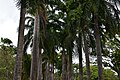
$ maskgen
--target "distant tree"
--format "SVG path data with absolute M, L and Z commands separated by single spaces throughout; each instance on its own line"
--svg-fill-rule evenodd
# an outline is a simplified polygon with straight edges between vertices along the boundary
M 110 39 L 107 38 L 107 35 L 105 36 L 105 40 L 108 40 L 105 42 L 105 44 L 104 44 L 104 48 L 103 48 L 103 56 L 105 59 L 104 59 L 104 66 L 109 67 L 117 73 L 120 80 L 120 58 L 119 57 L 120 56 L 120 45 L 119 44 L 120 44 L 119 40 L 115 40 L 120 37 L 119 36 L 116 37 L 114 37 Z M 115 38 L 116 38 L 116 39 Z
M 104 80 L 118 80 L 117 76 L 115 75 L 115 71 L 114 73 L 111 69 L 104 69 L 104 73 L 103 77 L 104 75 Z M 91 66 L 91 78 L 90 76 L 91 80 L 97 80 L 98 78 L 98 72 L 97 74 L 98 69 L 97 66 Z M 86 68 L 84 68 L 84 79 L 86 80 L 87 73 L 86 75 L 85 71 L 86 73 Z
M 13 78 L 14 69 L 15 59 L 14 54 L 15 56 L 16 50 L 15 46 L 13 46 L 12 41 L 10 39 L 6 38 L 1 38 L 0 43 L 0 80 L 12 80 Z
M 116 74 L 113 70 L 109 69 L 104 69 L 104 80 L 119 80 Z M 91 65 L 93 66 L 90 66 L 91 73 L 90 78 L 90 80 L 98 80 L 98 71 L 97 73 L 98 69 L 96 65 Z M 79 74 L 78 76 L 79 71 L 78 73 L 79 69 L 78 64 L 73 64 L 74 68 L 74 80 L 78 80 L 79 78 Z M 86 71 L 87 73 L 86 67 L 83 67 L 83 76 L 84 74 L 83 79 L 86 80 L 87 79 L 87 75 Z

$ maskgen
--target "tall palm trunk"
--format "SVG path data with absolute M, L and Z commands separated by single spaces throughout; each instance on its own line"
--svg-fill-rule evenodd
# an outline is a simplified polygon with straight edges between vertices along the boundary
M 37 80 L 38 64 L 38 60 L 39 56 L 38 57 L 39 51 L 39 44 L 40 38 L 39 40 L 40 36 L 39 33 L 40 35 L 39 30 L 39 24 L 40 20 L 39 16 L 39 12 L 40 11 L 36 10 L 35 18 L 34 27 L 34 31 L 33 44 L 32 56 L 31 67 L 30 80 Z
M 14 71 L 14 75 L 13 80 L 21 80 L 22 68 L 22 60 L 23 52 L 24 38 L 24 29 L 25 25 L 24 27 L 25 20 L 25 16 L 26 10 L 21 3 L 20 17 L 19 27 L 18 36 L 18 40 L 17 49 L 16 62 Z
M 62 57 L 62 80 L 67 80 L 67 68 L 66 55 L 64 50 L 63 48 Z
M 49 68 L 49 62 L 47 62 L 46 67 L 46 69 L 45 80 L 49 80 L 50 79 Z
M 80 80 L 83 80 L 83 71 L 82 58 L 82 38 L 80 32 L 79 34 L 78 43 L 78 47 L 79 59 L 79 70 Z
M 43 78 L 41 79 L 46 80 L 46 69 L 45 71 L 46 67 L 46 63 L 45 66 L 42 67 L 42 72 Z
M 68 72 L 67 70 L 68 74 L 67 79 L 70 80 L 72 80 L 72 52 L 69 52 L 68 57 L 68 63 L 67 61 L 68 65 L 67 68 Z
M 39 55 L 38 62 L 38 71 L 37 80 L 42 80 L 42 57 L 41 52 L 41 48 L 39 48 L 40 51 L 38 57 Z
M 100 32 L 98 24 L 98 17 L 95 13 L 94 15 L 94 31 L 96 43 L 96 50 L 97 56 L 98 70 L 98 80 L 103 80 L 103 74 L 102 61 L 102 54 L 101 56 L 102 52 L 101 54 L 101 48 L 100 35 L 99 30 Z
M 89 53 L 88 42 L 87 44 L 88 40 L 87 42 L 87 37 L 83 31 L 84 43 L 85 48 L 84 49 L 85 53 L 86 65 L 87 76 L 87 80 L 90 80 L 90 64 L 89 57 Z
M 51 63 L 49 67 L 50 67 L 50 80 L 54 80 L 54 63 Z
M 54 80 L 54 64 L 53 64 L 49 62 L 47 62 L 46 69 L 46 80 Z

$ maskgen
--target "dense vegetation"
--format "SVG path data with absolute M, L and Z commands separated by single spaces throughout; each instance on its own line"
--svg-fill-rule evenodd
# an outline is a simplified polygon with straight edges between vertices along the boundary
M 120 80 L 120 24 L 120 20 L 119 16 L 120 12 L 119 8 L 120 4 L 120 0 L 18 0 L 17 5 L 20 10 L 20 18 L 18 34 L 18 44 L 16 49 L 12 44 L 12 41 L 6 38 L 1 38 L 0 51 L 0 75 L 0 80 L 29 80 Z M 27 53 L 27 48 L 31 48 L 31 53 Z M 76 58 L 79 63 L 73 62 Z M 26 31 L 26 34 L 23 33 Z

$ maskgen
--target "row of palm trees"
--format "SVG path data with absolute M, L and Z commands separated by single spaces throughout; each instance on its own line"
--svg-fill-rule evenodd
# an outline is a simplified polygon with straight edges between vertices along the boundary
M 97 55 L 98 73 L 98 79 L 100 80 L 104 80 L 103 76 L 102 55 L 102 46 L 101 42 L 104 35 L 107 35 L 112 34 L 113 37 L 116 37 L 113 35 L 119 34 L 119 11 L 118 6 L 120 2 L 118 1 L 120 0 L 109 0 L 111 1 L 103 0 L 88 0 L 90 1 L 82 0 L 31 0 L 18 0 L 18 4 L 20 7 L 20 19 L 18 35 L 18 42 L 16 58 L 16 63 L 14 73 L 14 80 L 21 80 L 22 68 L 22 58 L 24 53 L 30 42 L 32 42 L 31 66 L 30 75 L 30 80 L 40 80 L 44 79 L 44 76 L 42 72 L 44 68 L 43 65 L 44 61 L 45 61 L 47 71 L 46 74 L 51 74 L 46 77 L 47 80 L 54 80 L 54 72 L 55 60 L 58 54 L 59 49 L 61 54 L 62 52 L 62 80 L 73 80 L 72 65 L 72 59 L 73 53 L 78 53 L 79 55 L 79 72 L 80 80 L 83 80 L 83 73 L 82 66 L 83 68 L 82 57 L 82 49 L 84 50 L 86 59 L 87 79 L 88 80 L 90 80 L 90 64 L 89 57 L 90 53 L 96 51 L 95 54 Z M 24 38 L 25 20 L 28 18 L 25 18 L 26 13 L 30 13 L 29 14 L 35 17 L 34 18 L 30 18 L 27 25 L 26 25 L 29 29 L 28 33 Z M 74 46 L 77 45 L 77 49 L 78 50 L 74 51 Z M 31 21 L 31 23 L 29 26 L 29 21 Z M 112 31 L 114 30 L 115 32 Z

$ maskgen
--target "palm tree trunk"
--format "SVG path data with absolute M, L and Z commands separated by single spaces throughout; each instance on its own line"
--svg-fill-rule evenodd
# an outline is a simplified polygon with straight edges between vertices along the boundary
M 98 24 L 98 17 L 95 13 L 94 16 L 94 25 L 95 23 L 94 27 L 94 31 L 96 43 L 96 50 L 97 56 L 98 70 L 98 80 L 103 80 L 103 74 L 102 61 L 101 48 L 100 35 L 99 30 L 100 32 Z
M 39 51 L 39 40 L 40 42 L 39 35 L 40 37 L 39 32 L 39 24 L 40 20 L 39 17 L 39 13 L 37 9 L 35 16 L 34 30 L 33 44 L 32 56 L 31 67 L 30 80 L 37 80 L 38 64 L 38 60 L 39 56 L 38 57 Z
M 55 64 L 51 63 L 48 62 L 46 70 L 46 80 L 54 80 L 54 65 Z
M 51 63 L 48 62 L 46 66 L 46 80 L 54 80 L 54 65 L 55 64 Z
M 46 80 L 46 76 L 44 75 L 46 75 L 46 71 L 44 71 L 42 72 L 43 78 L 41 79 Z M 46 67 L 46 66 L 45 65 L 45 67 Z M 42 67 L 42 69 L 43 69 L 43 68 Z
M 80 80 L 83 80 L 83 71 L 82 58 L 82 38 L 80 33 L 79 33 L 78 46 L 79 59 L 79 70 Z
M 42 80 L 42 57 L 41 52 L 41 48 L 39 48 L 40 51 L 38 57 L 39 55 L 38 62 L 38 73 L 37 80 Z
M 54 64 L 52 62 L 50 65 L 50 80 L 54 80 Z
M 14 71 L 14 75 L 13 80 L 21 80 L 22 70 L 22 60 L 23 52 L 24 38 L 24 29 L 25 25 L 24 27 L 25 20 L 25 16 L 26 10 L 21 3 L 20 17 L 19 27 L 18 36 L 18 40 L 17 49 L 16 62 Z
M 66 55 L 64 50 L 63 48 L 62 57 L 62 80 L 67 80 L 67 74 L 66 76 L 67 72 L 67 68 Z
M 68 70 L 67 68 L 68 72 L 67 70 L 68 74 L 67 79 L 70 80 L 72 80 L 72 52 L 70 52 L 68 56 L 68 67 L 67 65 Z
M 86 65 L 87 76 L 87 80 L 90 80 L 90 64 L 89 57 L 89 53 L 88 42 L 87 44 L 88 40 L 87 42 L 87 37 L 83 31 L 84 42 L 85 50 L 84 48 L 85 53 Z
M 47 62 L 46 67 L 46 76 L 45 74 L 46 78 L 45 76 L 46 80 L 50 80 L 50 76 L 49 69 L 49 62 Z

